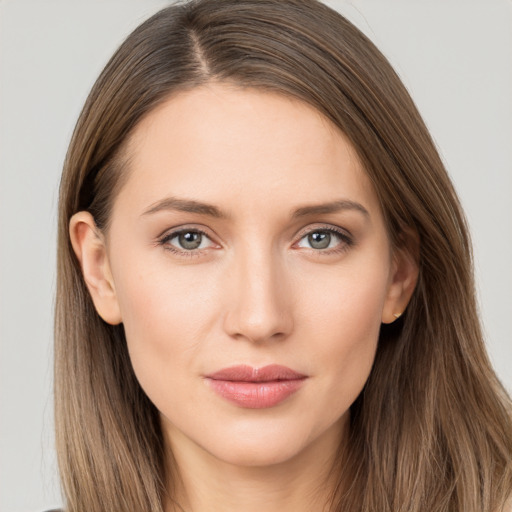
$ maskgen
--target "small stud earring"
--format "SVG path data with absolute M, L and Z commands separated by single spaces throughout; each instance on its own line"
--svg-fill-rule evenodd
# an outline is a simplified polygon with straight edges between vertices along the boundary
M 393 315 L 395 318 L 396 319 L 400 318 L 402 314 L 403 313 L 394 313 Z

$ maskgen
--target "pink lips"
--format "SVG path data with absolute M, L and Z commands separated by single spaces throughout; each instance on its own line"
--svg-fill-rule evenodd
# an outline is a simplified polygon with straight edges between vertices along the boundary
M 294 371 L 287 367 L 278 365 L 270 365 L 260 368 L 254 368 L 244 365 L 240 365 L 227 368 L 206 376 L 208 383 L 215 392 L 224 398 L 242 407 L 255 409 L 272 407 L 280 403 L 294 393 L 299 390 L 307 376 Z

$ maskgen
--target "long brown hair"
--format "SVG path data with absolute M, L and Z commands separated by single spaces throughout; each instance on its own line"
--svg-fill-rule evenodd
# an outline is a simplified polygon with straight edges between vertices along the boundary
M 312 105 L 343 131 L 355 147 L 379 197 L 392 243 L 396 246 L 407 244 L 407 233 L 415 232 L 419 239 L 419 281 L 405 315 L 392 325 L 382 326 L 376 358 L 367 384 L 351 408 L 350 441 L 338 456 L 339 485 L 331 500 L 333 511 L 399 512 L 498 512 L 512 491 L 512 435 L 510 401 L 495 375 L 486 355 L 476 308 L 470 240 L 461 207 L 435 147 L 412 100 L 392 68 L 375 46 L 341 15 L 315 0 L 200 0 L 165 8 L 136 29 L 119 48 L 95 83 L 80 116 L 67 154 L 60 190 L 57 293 L 55 339 L 55 390 L 58 457 L 67 509 L 71 512 L 161 512 L 172 468 L 165 463 L 163 440 L 157 410 L 140 388 L 131 367 L 122 326 L 107 325 L 96 313 L 71 246 L 68 231 L 70 217 L 79 210 L 90 210 L 99 228 L 108 229 L 111 205 L 126 176 L 123 148 L 137 123 L 173 93 L 211 81 L 223 81 L 291 96 Z

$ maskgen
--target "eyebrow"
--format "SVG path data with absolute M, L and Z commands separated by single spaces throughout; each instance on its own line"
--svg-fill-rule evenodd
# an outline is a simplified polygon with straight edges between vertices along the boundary
M 228 215 L 215 206 L 210 204 L 194 200 L 169 197 L 155 203 L 142 213 L 148 215 L 167 210 L 172 210 L 209 216 L 216 218 L 223 219 L 228 218 Z M 335 213 L 346 210 L 354 210 L 360 212 L 366 217 L 371 217 L 368 211 L 362 204 L 349 200 L 344 199 L 321 204 L 304 206 L 297 209 L 292 213 L 292 218 L 301 218 L 306 216 Z
M 216 218 L 228 218 L 227 214 L 223 213 L 220 209 L 213 205 L 193 200 L 169 197 L 155 203 L 146 210 L 144 211 L 143 215 L 147 215 L 166 210 L 175 210 L 184 212 L 210 216 Z
M 340 200 L 331 202 L 315 205 L 301 207 L 294 211 L 293 218 L 300 218 L 311 215 L 328 214 L 335 213 L 346 210 L 354 210 L 360 212 L 366 217 L 371 217 L 368 211 L 362 204 L 349 200 Z

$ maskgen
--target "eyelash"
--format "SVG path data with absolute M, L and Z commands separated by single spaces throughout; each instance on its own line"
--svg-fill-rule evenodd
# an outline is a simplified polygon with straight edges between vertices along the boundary
M 197 233 L 211 240 L 210 236 L 203 230 L 199 228 L 196 227 L 192 228 L 182 228 L 171 232 L 164 235 L 158 239 L 157 243 L 161 246 L 166 250 L 181 257 L 189 258 L 194 257 L 200 256 L 205 249 L 187 250 L 185 249 L 181 250 L 173 246 L 169 242 L 180 235 L 186 233 Z
M 315 233 L 327 233 L 335 236 L 341 241 L 336 247 L 329 249 L 315 249 L 310 247 L 308 250 L 316 255 L 324 255 L 339 254 L 347 250 L 354 245 L 354 241 L 348 233 L 332 226 L 319 226 L 301 233 L 295 245 L 306 237 Z M 181 257 L 187 258 L 200 256 L 205 249 L 181 250 L 168 243 L 173 239 L 184 233 L 197 233 L 211 240 L 210 236 L 202 229 L 195 227 L 193 228 L 183 228 L 173 231 L 162 236 L 157 240 L 157 244 L 166 250 Z
M 294 245 L 313 233 L 327 233 L 331 235 L 335 235 L 339 240 L 339 242 L 334 248 L 326 249 L 319 249 L 309 248 L 310 252 L 311 252 L 318 256 L 327 255 L 339 254 L 344 252 L 354 245 L 354 241 L 351 235 L 350 235 L 344 230 L 331 226 L 318 226 L 303 232 L 299 236 L 299 240 Z

